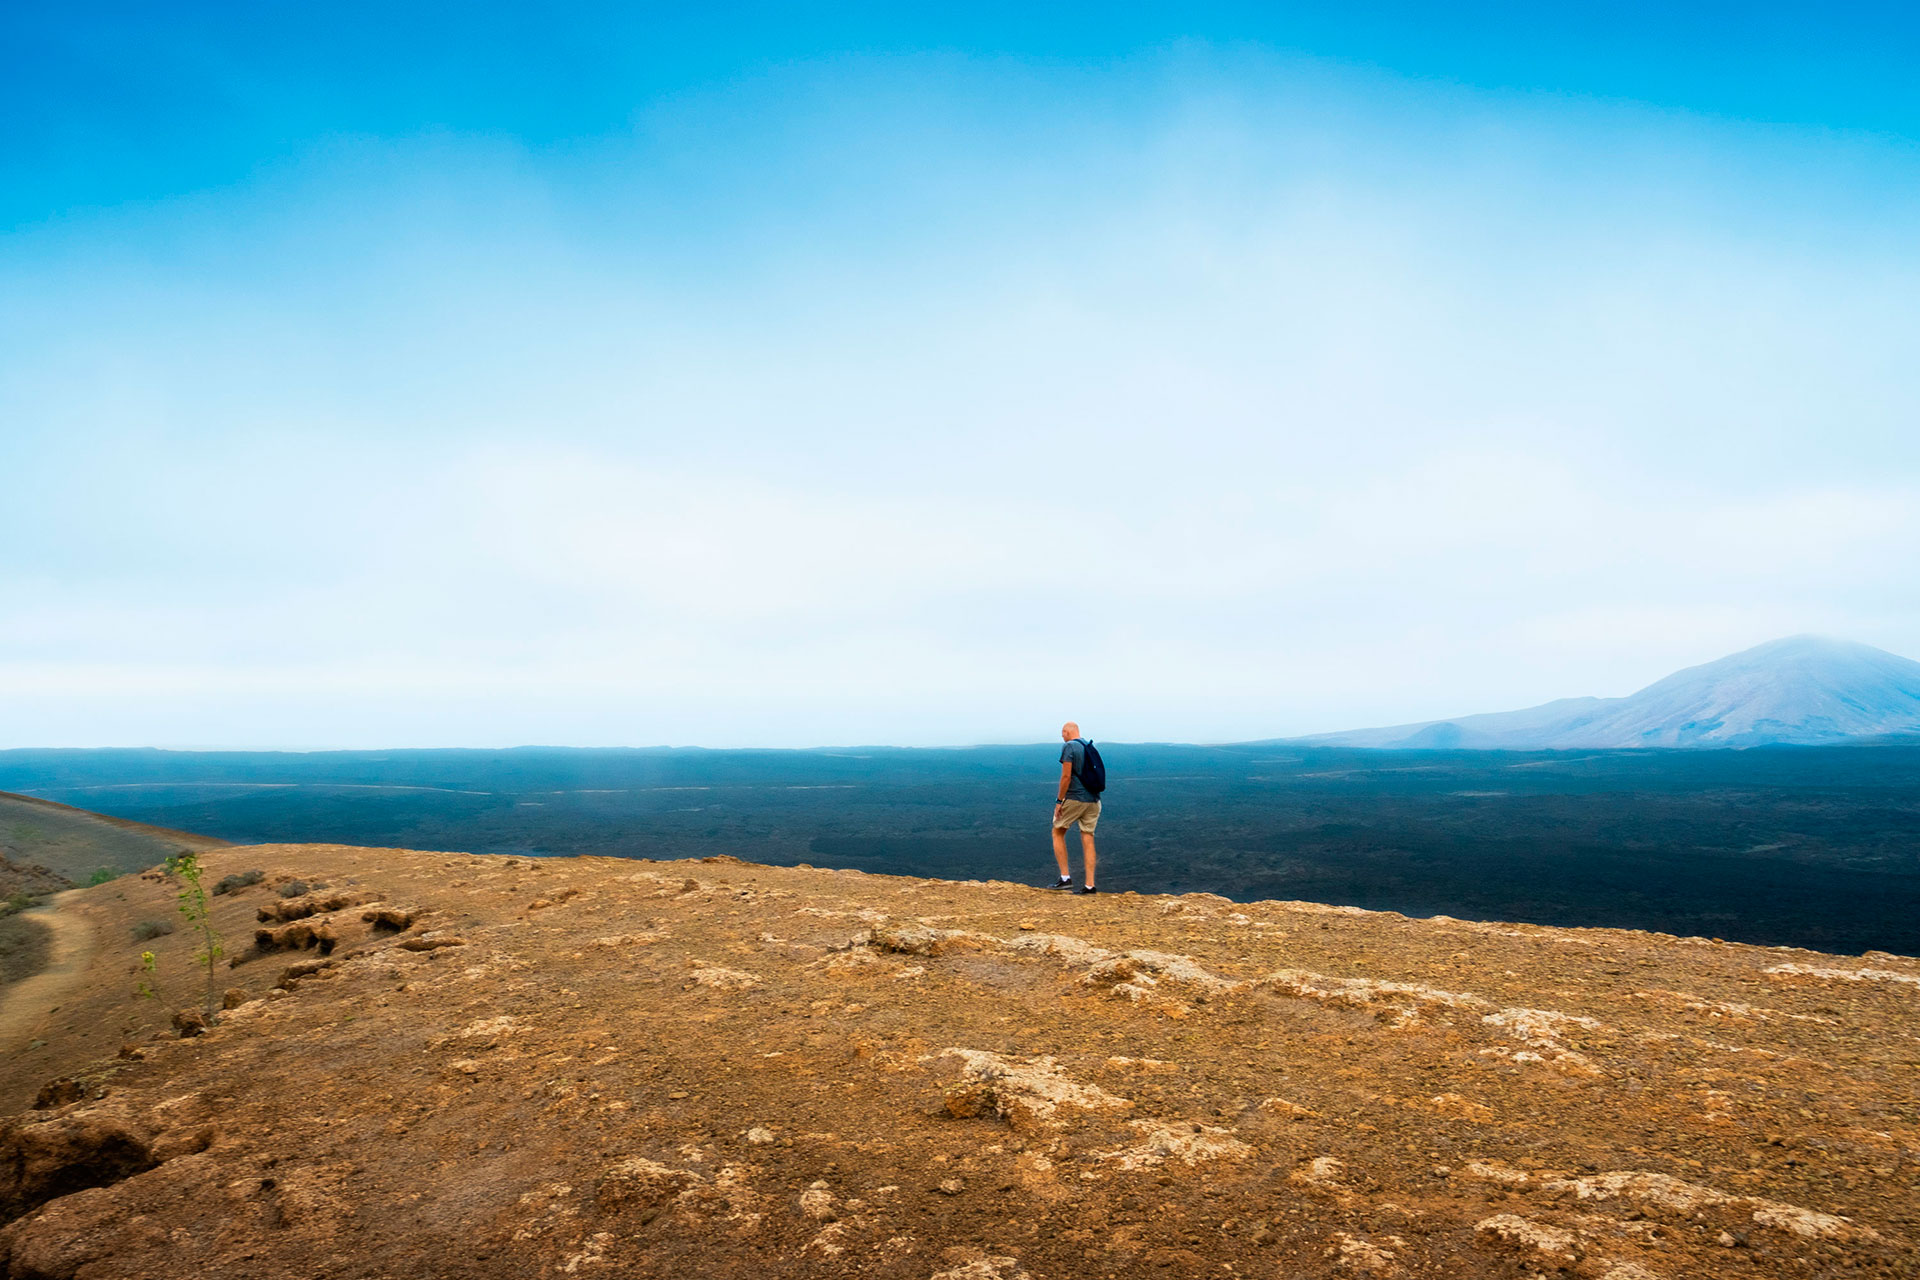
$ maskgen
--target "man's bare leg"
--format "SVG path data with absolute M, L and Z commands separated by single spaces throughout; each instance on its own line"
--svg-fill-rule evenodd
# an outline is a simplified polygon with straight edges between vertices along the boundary
M 1070 878 L 1070 870 L 1066 845 L 1066 833 L 1064 828 L 1055 827 L 1052 832 L 1054 852 L 1058 866 L 1060 878 L 1065 881 Z
M 1096 852 L 1094 836 L 1082 828 L 1081 837 L 1085 870 L 1084 884 L 1090 888 L 1095 886 L 1096 862 Z M 1061 848 L 1058 855 L 1062 868 L 1062 875 L 1066 874 L 1066 856 L 1064 850 L 1064 833 L 1056 833 Z

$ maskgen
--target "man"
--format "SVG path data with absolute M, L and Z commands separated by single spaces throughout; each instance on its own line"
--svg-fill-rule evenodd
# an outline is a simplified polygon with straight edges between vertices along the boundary
M 1073 884 L 1066 844 L 1066 830 L 1077 822 L 1084 858 L 1084 884 L 1074 892 L 1082 894 L 1096 893 L 1096 852 L 1094 835 L 1100 812 L 1100 799 L 1083 785 L 1081 774 L 1087 745 L 1076 723 L 1068 722 L 1060 730 L 1063 746 L 1060 756 L 1061 767 L 1052 822 L 1052 836 L 1059 877 L 1052 889 L 1071 889 Z

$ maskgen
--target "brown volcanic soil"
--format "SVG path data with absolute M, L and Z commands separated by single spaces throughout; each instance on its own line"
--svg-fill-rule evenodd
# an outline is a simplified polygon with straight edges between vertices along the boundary
M 134 998 L 138 950 L 152 945 L 177 1000 L 191 990 L 187 932 L 135 944 L 128 926 L 170 912 L 173 886 L 143 878 L 64 895 L 97 940 L 82 986 L 39 1025 L 40 1047 L 3 1044 L 7 1103 L 43 1102 L 0 1128 L 1 1265 L 11 1277 L 859 1276 L 996 1280 L 1142 1276 L 1793 1276 L 1920 1273 L 1920 962 L 1883 955 L 1843 958 L 1645 934 L 1428 921 L 1297 903 L 1234 904 L 1208 896 L 1075 898 L 1014 886 L 707 862 L 547 861 L 321 846 L 266 846 L 209 853 L 210 877 L 261 866 L 269 883 L 217 900 L 217 924 L 237 949 L 260 927 L 314 947 L 247 956 L 218 976 L 243 1001 L 202 1037 L 174 1039 L 155 1004 Z M 271 886 L 294 876 L 327 887 L 299 903 L 333 910 L 259 926 L 255 912 L 289 905 Z M 363 918 L 383 907 L 416 917 L 396 933 Z

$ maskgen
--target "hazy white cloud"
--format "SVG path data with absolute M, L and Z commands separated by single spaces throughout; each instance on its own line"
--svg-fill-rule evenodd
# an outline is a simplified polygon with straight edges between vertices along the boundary
M 1576 693 L 1624 693 L 1679 666 L 1787 632 L 1821 629 L 1920 654 L 1920 445 L 1909 428 L 1920 405 L 1920 251 L 1885 233 L 1911 211 L 1848 193 L 1866 143 L 1809 140 L 1582 106 L 1518 108 L 1442 94 L 1383 113 L 1333 79 L 1274 93 L 1243 66 L 1231 92 L 1182 95 L 1171 78 L 1143 105 L 1036 103 L 1037 123 L 869 117 L 828 92 L 724 164 L 699 157 L 703 127 L 746 129 L 766 85 L 679 106 L 636 136 L 557 158 L 460 137 L 350 146 L 264 174 L 248 188 L 26 232 L 0 252 L 0 470 L 0 743 L 952 742 L 1041 736 L 1065 713 L 1118 738 L 1246 738 L 1499 708 Z M 959 70 L 950 93 L 986 92 L 998 72 Z M 1911 171 L 1913 157 L 1887 151 L 1874 172 Z

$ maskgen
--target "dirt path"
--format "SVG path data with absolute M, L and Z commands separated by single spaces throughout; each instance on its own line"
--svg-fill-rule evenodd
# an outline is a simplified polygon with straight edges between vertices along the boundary
M 47 964 L 40 972 L 0 989 L 0 1060 L 14 1059 L 31 1040 L 47 1031 L 52 1011 L 81 987 L 96 949 L 95 930 L 77 912 L 60 910 L 63 903 L 80 891 L 70 891 L 52 896 L 46 904 L 22 913 L 18 919 L 34 921 L 52 933 Z

